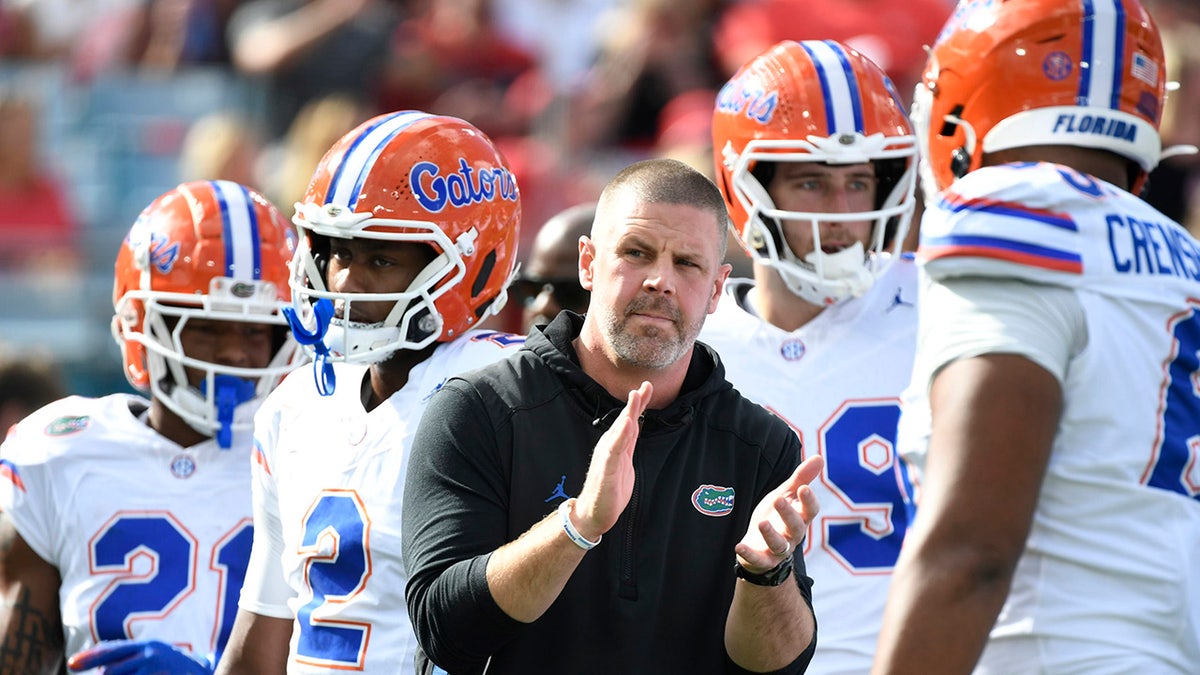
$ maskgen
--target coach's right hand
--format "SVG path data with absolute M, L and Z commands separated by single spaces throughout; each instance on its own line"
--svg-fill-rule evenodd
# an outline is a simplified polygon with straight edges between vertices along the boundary
M 639 435 L 641 418 L 651 399 L 653 388 L 650 382 L 644 381 L 639 388 L 629 392 L 626 405 L 613 424 L 601 437 L 595 446 L 587 475 L 581 492 L 574 506 L 574 522 L 580 534 L 593 542 L 613 527 L 630 500 L 634 484 L 633 452 Z

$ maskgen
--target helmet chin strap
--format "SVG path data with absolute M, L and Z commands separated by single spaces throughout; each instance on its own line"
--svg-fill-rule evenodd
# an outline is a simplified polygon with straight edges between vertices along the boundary
M 219 446 L 223 450 L 228 450 L 232 445 L 232 426 L 235 410 L 237 406 L 253 399 L 255 395 L 256 385 L 254 381 L 227 374 L 217 374 L 213 376 L 214 384 L 214 401 L 217 412 L 217 421 L 219 425 L 215 436 Z M 207 380 L 201 384 L 201 393 L 207 396 Z

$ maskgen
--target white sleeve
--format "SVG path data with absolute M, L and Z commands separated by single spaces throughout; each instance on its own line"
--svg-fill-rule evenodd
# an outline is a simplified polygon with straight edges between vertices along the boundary
M 41 410 L 14 426 L 0 448 L 0 509 L 6 513 L 20 536 L 38 556 L 48 563 L 57 566 L 63 540 L 58 508 L 62 501 L 56 494 L 55 475 L 61 475 L 62 462 L 54 460 L 53 456 L 64 441 L 52 444 L 47 440 L 46 427 L 54 417 L 62 414 L 59 405 Z
M 953 277 L 929 284 L 924 290 L 921 305 L 916 372 L 920 373 L 926 388 L 940 369 L 954 360 L 995 353 L 1015 354 L 1028 358 L 1053 375 L 1061 384 L 1066 376 L 1068 364 L 1087 344 L 1087 330 L 1084 314 L 1075 290 L 1069 288 L 994 277 Z
M 288 619 L 294 618 L 287 602 L 294 594 L 287 582 L 282 567 L 283 539 L 275 480 L 271 472 L 277 417 L 264 408 L 256 417 L 254 447 L 252 458 L 252 485 L 254 524 L 252 549 L 239 601 L 240 608 L 260 615 Z

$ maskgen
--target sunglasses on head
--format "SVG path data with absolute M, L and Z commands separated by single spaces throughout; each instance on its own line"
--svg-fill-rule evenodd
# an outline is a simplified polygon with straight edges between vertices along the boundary
M 581 287 L 577 278 L 559 279 L 532 278 L 527 277 L 514 280 L 509 289 L 510 295 L 523 306 L 529 306 L 541 293 L 549 293 L 560 307 L 577 311 L 583 311 L 589 302 L 590 293 Z

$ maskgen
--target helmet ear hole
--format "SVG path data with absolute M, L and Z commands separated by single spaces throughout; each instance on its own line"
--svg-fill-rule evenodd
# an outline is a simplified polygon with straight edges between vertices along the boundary
M 969 171 L 971 158 L 964 148 L 960 146 L 952 151 L 950 161 L 950 170 L 956 178 L 962 178 Z
M 423 306 L 417 313 L 413 315 L 409 323 L 406 339 L 410 342 L 415 343 L 419 343 L 428 339 L 432 333 L 435 322 L 428 307 Z
M 945 137 L 953 136 L 959 123 L 950 120 L 952 119 L 960 119 L 965 108 L 962 104 L 957 104 L 951 109 L 937 135 Z
M 329 263 L 331 247 L 331 243 L 329 237 L 314 234 L 310 234 L 308 239 L 312 255 L 313 261 L 321 277 L 322 283 L 326 283 L 327 268 Z
M 486 288 L 496 263 L 497 253 L 493 248 L 482 260 L 480 269 L 472 286 L 471 293 L 472 298 L 478 297 Z
M 750 171 L 751 176 L 757 180 L 757 185 L 748 185 L 746 189 L 761 204 L 773 208 L 775 204 L 766 188 L 775 175 L 776 167 L 775 162 L 759 161 Z M 782 226 L 777 219 L 759 214 L 758 218 L 773 241 L 775 251 L 782 251 L 785 244 L 782 234 Z M 769 250 L 765 241 L 754 241 L 752 236 L 751 245 L 759 255 L 769 256 Z

